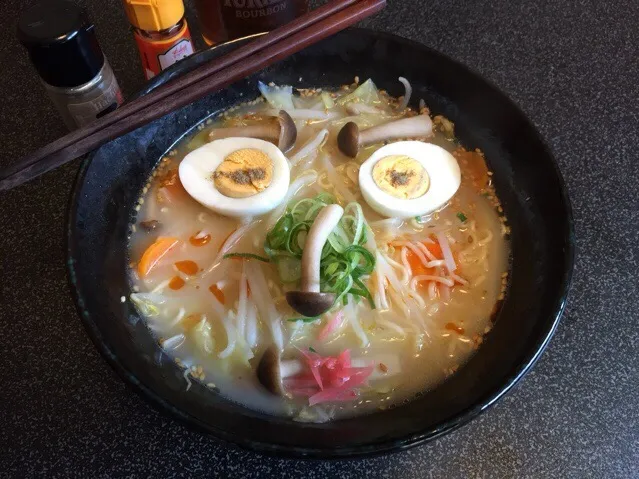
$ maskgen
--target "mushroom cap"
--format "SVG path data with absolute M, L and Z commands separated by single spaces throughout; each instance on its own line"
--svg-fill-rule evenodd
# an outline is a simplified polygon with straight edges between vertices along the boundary
M 334 293 L 298 291 L 291 291 L 286 293 L 286 298 L 288 303 L 294 310 L 303 315 L 309 317 L 319 316 L 329 310 L 335 302 L 336 295 Z
M 256 371 L 257 377 L 260 383 L 270 392 L 276 395 L 284 396 L 285 392 L 283 388 L 280 366 L 280 357 L 276 347 L 272 346 L 265 350 L 261 358 Z
M 359 148 L 359 128 L 355 122 L 347 122 L 339 132 L 337 138 L 337 143 L 340 150 L 343 153 L 347 156 L 354 158 L 357 156 Z
M 284 110 L 280 110 L 278 117 L 278 119 L 280 126 L 280 131 L 279 135 L 278 146 L 281 151 L 286 152 L 294 146 L 297 138 L 297 129 L 293 120 L 289 114 Z

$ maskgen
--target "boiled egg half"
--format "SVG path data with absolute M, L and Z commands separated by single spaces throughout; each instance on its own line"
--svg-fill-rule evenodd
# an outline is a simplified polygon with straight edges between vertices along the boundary
M 363 196 L 368 205 L 379 214 L 389 217 L 408 218 L 428 214 L 438 209 L 452 197 L 460 186 L 461 177 L 459 166 L 455 158 L 444 149 L 436 145 L 419 141 L 400 141 L 382 147 L 372 154 L 361 166 L 359 172 L 359 185 Z
M 179 166 L 179 177 L 186 191 L 197 201 L 204 206 L 222 215 L 234 217 L 257 216 L 272 210 L 281 203 L 287 192 L 290 181 L 290 171 L 288 161 L 281 151 L 274 144 L 260 139 L 240 137 L 233 137 L 213 141 L 187 154 Z

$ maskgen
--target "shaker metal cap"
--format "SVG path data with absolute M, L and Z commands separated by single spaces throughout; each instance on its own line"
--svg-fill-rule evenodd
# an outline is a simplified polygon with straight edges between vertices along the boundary
M 85 10 L 72 2 L 64 0 L 47 0 L 36 4 L 22 13 L 18 22 L 17 35 L 19 41 L 27 49 L 31 60 L 42 79 L 48 84 L 58 87 L 76 87 L 92 80 L 100 71 L 106 60 L 96 38 L 94 26 L 89 19 Z

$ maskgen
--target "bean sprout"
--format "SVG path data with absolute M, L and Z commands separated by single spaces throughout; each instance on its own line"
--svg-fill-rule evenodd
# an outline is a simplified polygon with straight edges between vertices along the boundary
M 170 328 L 174 327 L 181 322 L 184 317 L 186 313 L 185 308 L 181 307 L 178 313 L 174 319 L 169 323 L 168 327 Z
M 403 77 L 399 77 L 398 80 L 403 84 L 405 88 L 405 92 L 404 97 L 400 105 L 399 104 L 399 109 L 402 110 L 406 109 L 410 101 L 410 100 L 412 93 L 412 88 L 410 83 L 407 79 Z
M 445 235 L 441 232 L 437 232 L 436 235 L 444 256 L 444 260 L 446 261 L 446 266 L 450 273 L 454 272 L 456 270 L 456 266 L 449 243 Z
M 277 221 L 285 212 L 287 205 L 300 189 L 318 180 L 318 173 L 314 170 L 309 170 L 296 178 L 291 184 L 286 195 L 282 201 L 279 207 L 272 212 L 267 219 L 267 228 L 270 229 L 274 226 Z
M 151 290 L 151 293 L 158 293 L 165 289 L 170 283 L 171 279 L 168 279 L 158 284 L 155 288 Z
M 349 310 L 347 314 L 350 323 L 355 333 L 359 339 L 361 347 L 367 347 L 370 343 L 368 338 L 362 327 L 357 314 L 355 310 L 352 301 L 348 307 L 347 305 L 344 309 L 348 308 Z
M 178 334 L 162 341 L 161 345 L 164 349 L 169 350 L 174 350 L 180 347 L 184 343 L 185 339 L 185 334 Z
M 310 140 L 299 150 L 289 158 L 290 166 L 292 168 L 300 161 L 306 157 L 313 153 L 313 158 L 317 156 L 319 149 L 325 142 L 328 137 L 328 130 L 322 129 L 314 138 Z
M 407 335 L 406 331 L 400 326 L 395 323 L 385 319 L 377 319 L 376 323 L 381 326 L 391 329 L 403 336 Z
M 252 349 L 256 347 L 257 343 L 258 331 L 257 316 L 257 312 L 255 304 L 251 301 L 249 301 L 247 311 L 247 323 L 246 334 L 247 342 L 248 346 Z
M 221 359 L 225 358 L 231 355 L 235 348 L 237 341 L 237 337 L 235 329 L 231 323 L 232 317 L 232 313 L 229 313 L 226 319 L 221 322 L 225 330 L 227 338 L 227 344 L 226 348 L 219 353 L 218 356 Z
M 219 251 L 213 262 L 213 266 L 206 272 L 210 272 L 222 259 L 225 254 L 229 252 L 242 237 L 258 225 L 260 222 L 260 220 L 245 224 L 236 229 L 227 239 L 222 246 Z

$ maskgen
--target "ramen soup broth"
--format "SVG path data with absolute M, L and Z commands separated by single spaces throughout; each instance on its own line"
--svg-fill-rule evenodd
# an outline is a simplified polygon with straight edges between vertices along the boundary
M 356 91 L 355 84 L 332 93 L 305 90 L 291 98 L 294 108 L 288 110 L 299 131 L 295 145 L 289 152 L 291 196 L 270 212 L 238 218 L 223 216 L 199 204 L 184 189 L 176 170 L 187 153 L 207 143 L 210 132 L 219 127 L 255 125 L 269 121 L 277 102 L 258 99 L 204 123 L 160 162 L 142 193 L 130 240 L 132 299 L 165 351 L 184 369 L 186 390 L 197 380 L 235 402 L 269 414 L 320 422 L 392 407 L 438 385 L 468 360 L 492 326 L 491 318 L 506 286 L 508 247 L 506 226 L 481 152 L 468 152 L 455 140 L 453 125 L 441 117 L 434 118 L 434 136 L 421 140 L 434 143 L 455 154 L 461 173 L 461 185 L 452 198 L 439 210 L 417 218 L 403 219 L 381 217 L 364 200 L 358 184 L 358 167 L 383 144 L 362 148 L 355 159 L 342 155 L 335 142 L 339 131 L 350 120 L 362 129 L 418 114 L 381 92 L 371 96 L 356 95 L 351 104 L 362 107 L 357 113 L 338 100 Z M 285 292 L 299 289 L 299 262 L 266 262 L 265 240 L 285 212 L 305 198 L 313 199 L 322 194 L 344 206 L 354 201 L 361 206 L 365 231 L 359 243 L 376 259 L 373 271 L 360 277 L 371 298 L 347 294 L 328 312 L 316 319 L 303 318 L 286 303 Z M 313 358 L 335 358 L 349 354 L 350 373 L 366 376 L 365 381 L 333 398 L 310 405 L 315 394 L 322 391 L 310 366 Z M 282 358 L 298 361 L 302 369 L 283 397 L 267 390 L 257 379 L 256 368 L 265 350 L 275 344 L 282 347 Z M 301 159 L 298 153 L 325 128 L 326 140 Z M 456 266 L 454 273 L 447 269 L 443 241 L 447 243 Z M 430 253 L 436 266 L 425 268 L 417 253 L 425 257 Z M 260 257 L 223 257 L 230 253 L 247 253 Z M 297 242 L 304 244 L 306 234 L 302 231 Z M 314 203 L 298 205 L 301 211 Z M 286 96 L 285 88 L 274 93 Z

